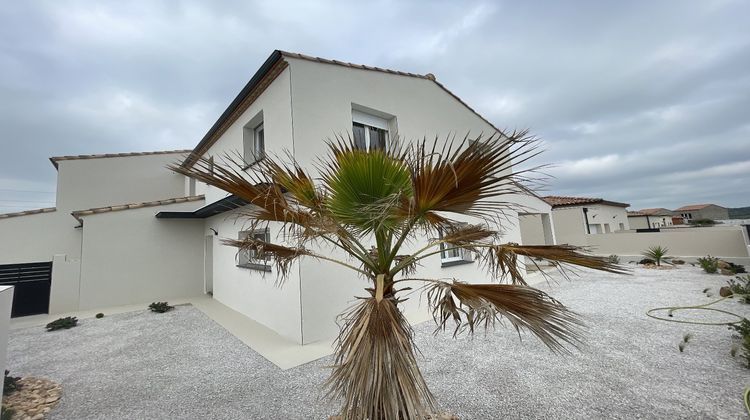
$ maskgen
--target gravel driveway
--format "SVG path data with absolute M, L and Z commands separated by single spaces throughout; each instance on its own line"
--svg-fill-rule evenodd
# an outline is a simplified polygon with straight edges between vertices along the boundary
M 427 323 L 416 327 L 417 343 L 424 356 L 421 366 L 427 380 L 444 409 L 458 414 L 462 419 L 605 418 L 722 418 L 747 418 L 740 398 L 743 388 L 750 385 L 750 371 L 729 356 L 730 332 L 724 327 L 685 325 L 651 320 L 643 314 L 650 308 L 678 304 L 692 305 L 710 301 L 701 290 L 722 286 L 728 277 L 702 274 L 697 268 L 688 266 L 673 270 L 637 269 L 632 277 L 586 272 L 574 280 L 539 286 L 585 317 L 588 325 L 587 347 L 567 356 L 553 355 L 534 337 L 524 334 L 522 342 L 510 328 L 485 337 L 451 339 L 449 334 L 432 335 L 433 324 Z M 282 372 L 190 305 L 181 306 L 166 314 L 154 314 L 144 311 L 83 320 L 76 329 L 47 333 L 41 327 L 11 330 L 7 361 L 12 374 L 44 376 L 63 384 L 63 398 L 50 415 L 54 419 L 323 419 L 336 410 L 319 395 L 331 358 L 327 358 Z M 728 301 L 720 306 L 750 317 L 750 306 Z M 682 354 L 676 347 L 686 332 L 695 336 Z

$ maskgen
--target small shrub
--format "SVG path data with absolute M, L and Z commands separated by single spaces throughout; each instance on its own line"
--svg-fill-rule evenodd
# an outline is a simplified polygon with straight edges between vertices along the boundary
M 638 262 L 638 264 L 645 265 L 654 265 L 655 263 L 656 262 L 652 259 L 648 258 L 644 258 Z
M 104 314 L 102 313 L 98 313 L 94 316 L 98 319 L 100 319 L 104 317 Z
M 154 302 L 149 305 L 148 309 L 152 311 L 153 312 L 160 313 L 164 313 L 174 308 L 174 307 L 169 305 L 168 302 Z
M 709 219 L 698 219 L 689 221 L 690 226 L 691 225 L 698 226 L 712 226 L 716 224 L 717 223 L 713 220 Z
M 733 274 L 742 274 L 747 272 L 744 266 L 742 265 L 736 264 L 729 262 L 727 262 L 727 268 L 725 268 Z
M 54 321 L 47 324 L 45 328 L 49 331 L 53 331 L 61 329 L 69 329 L 77 326 L 78 321 L 76 317 L 63 317 L 65 318 L 60 318 Z
M 691 333 L 686 333 L 683 337 L 682 341 L 678 344 L 679 351 L 682 353 L 693 336 Z
M 3 395 L 9 395 L 21 388 L 21 385 L 17 382 L 22 378 L 18 377 L 9 376 L 9 370 L 5 370 L 4 383 L 3 391 Z
M 719 259 L 709 255 L 707 256 L 696 259 L 701 267 L 706 273 L 713 274 L 717 272 L 718 268 Z
M 15 410 L 11 408 L 3 406 L 0 409 L 0 420 L 11 420 L 14 418 L 15 414 Z
M 728 281 L 728 287 L 731 294 L 729 295 L 735 295 L 739 297 L 739 301 L 750 305 L 750 275 L 745 276 L 736 276 L 736 278 Z
M 613 254 L 608 257 L 608 262 L 614 264 L 618 264 L 620 263 L 620 259 L 618 255 Z
M 737 335 L 740 340 L 740 344 L 739 346 L 742 350 L 741 357 L 745 359 L 748 368 L 750 368 L 750 322 L 746 317 L 740 322 L 729 326 L 729 329 L 735 331 Z
M 658 245 L 650 247 L 641 254 L 648 259 L 653 259 L 657 266 L 660 266 L 662 261 L 664 261 L 667 259 L 666 255 L 669 249 Z

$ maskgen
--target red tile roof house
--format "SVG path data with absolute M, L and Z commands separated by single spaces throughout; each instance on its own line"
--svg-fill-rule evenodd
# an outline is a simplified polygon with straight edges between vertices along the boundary
M 190 167 L 199 156 L 220 158 L 226 153 L 242 153 L 248 162 L 288 151 L 304 166 L 310 167 L 325 148 L 324 141 L 336 133 L 353 133 L 365 148 L 399 137 L 406 139 L 441 137 L 461 133 L 495 133 L 498 129 L 437 81 L 435 77 L 347 63 L 274 50 L 193 150 L 51 158 L 58 171 L 57 207 L 0 216 L 0 268 L 19 263 L 44 263 L 51 272 L 37 275 L 41 290 L 27 291 L 35 295 L 42 312 L 58 313 L 212 294 L 214 300 L 295 343 L 304 344 L 332 338 L 339 332 L 334 319 L 362 289 L 361 280 L 324 262 L 302 260 L 291 272 L 282 290 L 274 285 L 277 274 L 268 263 L 219 244 L 219 238 L 235 238 L 250 234 L 281 241 L 278 225 L 259 232 L 247 232 L 235 217 L 245 204 L 222 190 L 193 182 L 164 168 L 175 161 Z M 470 255 L 437 255 L 421 268 L 425 275 L 487 280 Z M 524 215 L 548 215 L 551 205 L 520 190 L 516 198 Z M 504 240 L 524 243 L 516 211 L 509 211 Z M 406 314 L 423 316 L 418 298 L 407 301 Z
M 629 204 L 606 200 L 601 198 L 576 197 L 564 196 L 546 196 L 542 198 L 552 206 L 552 216 L 555 229 L 555 236 L 557 243 L 565 243 L 583 246 L 587 245 L 586 235 L 606 233 L 630 230 L 626 209 Z
M 725 220 L 729 219 L 728 209 L 724 207 L 714 204 L 694 204 L 692 205 L 686 205 L 674 210 L 673 212 L 678 215 L 682 216 L 687 223 L 693 220 L 709 219 L 710 220 Z

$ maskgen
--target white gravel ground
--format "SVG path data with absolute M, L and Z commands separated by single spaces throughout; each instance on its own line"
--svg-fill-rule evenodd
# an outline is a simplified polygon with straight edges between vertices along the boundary
M 505 329 L 485 337 L 451 339 L 447 333 L 432 336 L 433 324 L 427 323 L 416 327 L 417 343 L 424 356 L 420 364 L 427 380 L 444 409 L 458 414 L 462 419 L 605 418 L 639 419 L 746 418 L 740 396 L 745 386 L 750 386 L 750 371 L 729 356 L 730 332 L 724 327 L 694 326 L 651 320 L 644 315 L 648 308 L 678 304 L 691 305 L 709 302 L 702 289 L 722 287 L 728 277 L 702 274 L 697 268 L 688 266 L 673 270 L 636 269 L 633 277 L 587 272 L 569 282 L 540 286 L 585 317 L 589 328 L 587 347 L 568 356 L 553 355 L 536 339 L 526 334 L 521 342 L 513 330 Z M 13 375 L 47 377 L 63 384 L 63 400 L 50 414 L 51 419 L 324 419 L 336 409 L 321 399 L 320 390 L 332 359 L 327 358 L 283 372 L 275 367 L 193 307 L 183 306 L 165 314 L 139 312 L 82 320 L 76 329 L 48 333 L 39 327 L 11 331 L 7 362 Z M 750 317 L 750 305 L 724 301 L 721 306 Z M 683 354 L 676 347 L 686 332 L 695 335 Z

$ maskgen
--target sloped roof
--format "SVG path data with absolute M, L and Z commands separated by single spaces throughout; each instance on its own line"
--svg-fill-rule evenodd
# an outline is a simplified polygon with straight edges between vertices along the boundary
M 703 209 L 709 206 L 715 206 L 723 208 L 723 207 L 713 204 L 708 203 L 710 204 L 699 204 L 687 205 L 674 210 L 675 212 L 680 211 L 695 211 Z
M 228 128 L 265 90 L 288 65 L 284 58 L 295 58 L 325 64 L 336 65 L 354 69 L 379 72 L 428 80 L 433 82 L 486 123 L 498 132 L 503 132 L 477 112 L 459 97 L 437 81 L 434 75 L 430 73 L 424 75 L 383 68 L 328 59 L 279 50 L 275 50 L 265 61 L 196 146 L 182 164 L 185 168 L 192 166 Z
M 637 211 L 646 215 L 667 215 L 671 216 L 672 215 L 672 211 L 668 209 L 664 208 L 648 208 L 646 209 L 642 209 Z
M 601 198 L 578 197 L 566 196 L 546 196 L 542 198 L 554 208 L 592 204 L 600 204 L 621 207 L 629 207 L 629 204 L 605 200 Z
M 10 218 L 15 217 L 30 215 L 53 212 L 57 210 L 55 207 L 36 209 L 10 213 L 0 214 L 0 219 Z
M 84 210 L 80 210 L 72 212 L 71 215 L 80 221 L 81 221 L 80 217 L 96 214 L 118 211 L 142 208 L 187 202 L 204 200 L 204 195 L 198 195 L 194 196 L 179 197 L 160 200 L 147 202 L 133 203 L 118 205 L 94 208 Z
M 157 155 L 166 154 L 186 154 L 191 152 L 192 150 L 188 149 L 186 150 L 177 150 L 159 151 L 137 152 L 107 154 L 98 154 L 76 155 L 50 157 L 49 159 L 56 168 L 58 168 L 58 161 L 73 160 L 93 159 L 108 158 L 129 157 L 138 156 Z

